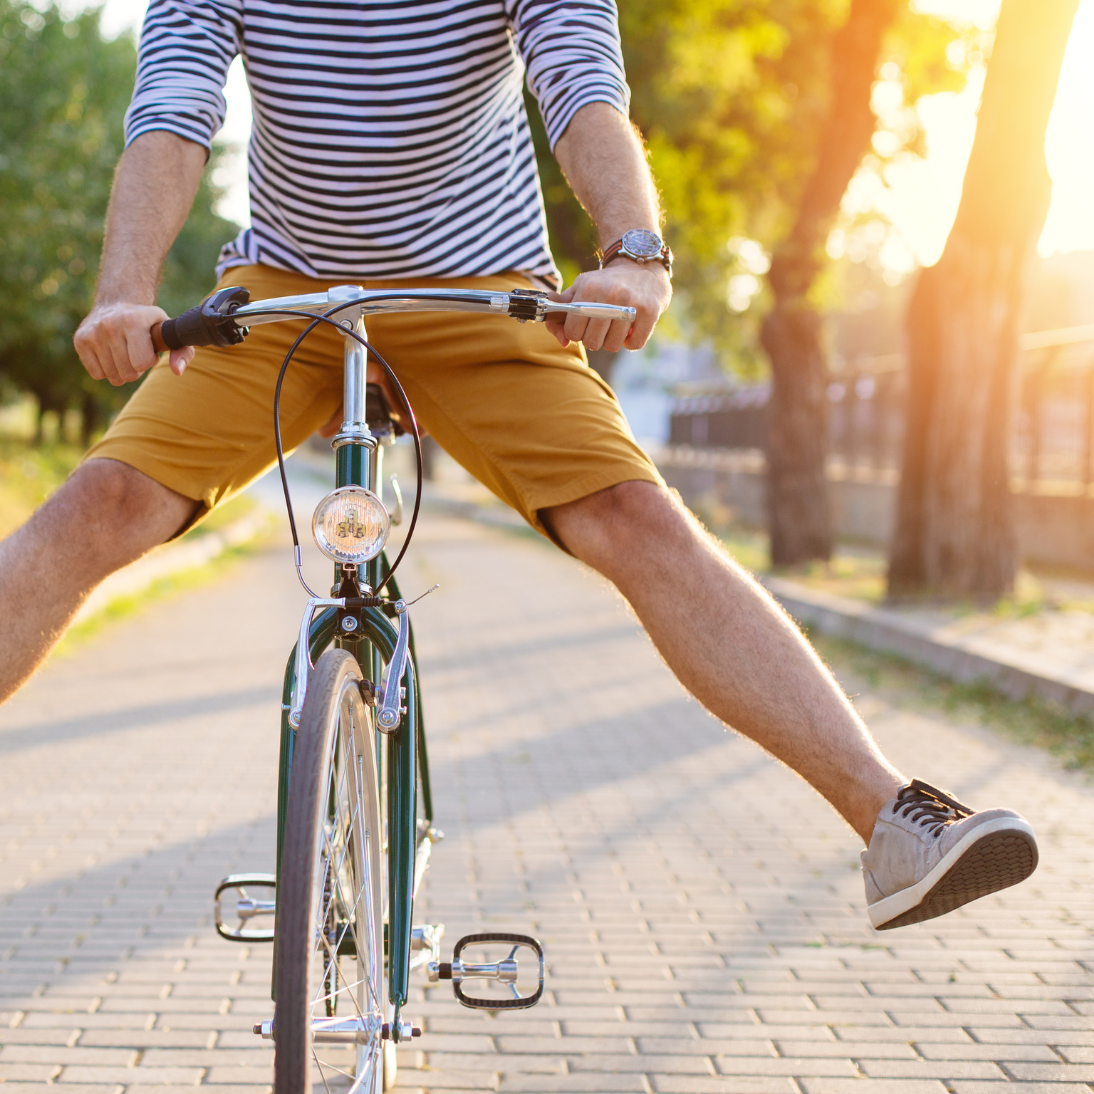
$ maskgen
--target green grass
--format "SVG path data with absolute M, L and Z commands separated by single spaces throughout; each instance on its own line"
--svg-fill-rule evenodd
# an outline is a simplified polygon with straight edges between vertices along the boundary
M 83 453 L 83 447 L 59 439 L 60 431 L 55 430 L 53 438 L 40 445 L 31 444 L 23 405 L 0 410 L 0 507 L 0 539 L 7 535 L 25 522 L 39 505 L 56 490 L 79 463 Z M 105 627 L 134 615 L 148 604 L 216 580 L 237 561 L 253 551 L 264 537 L 260 536 L 254 542 L 226 550 L 208 563 L 159 579 L 141 592 L 116 598 L 100 611 L 70 629 L 54 653 L 63 656 L 85 644 Z M 247 496 L 239 495 L 216 510 L 183 538 L 203 536 L 225 528 L 255 509 L 257 503 Z
M 34 446 L 22 439 L 0 435 L 0 539 L 23 523 L 44 500 L 59 486 L 78 463 L 83 452 L 80 446 L 56 441 Z
M 82 446 L 54 440 L 35 446 L 24 438 L 0 432 L 0 539 L 7 535 L 25 522 L 39 505 L 59 487 L 79 463 L 83 453 Z M 248 497 L 240 495 L 216 509 L 210 516 L 187 535 L 202 535 L 225 527 L 255 508 L 256 503 Z
M 202 535 L 225 528 L 257 508 L 257 503 L 250 497 L 240 494 L 218 507 L 200 524 L 186 533 L 182 538 Z
M 958 683 L 892 655 L 871 650 L 852 642 L 811 632 L 809 637 L 824 660 L 838 673 L 849 674 L 882 698 L 899 707 L 944 714 L 949 720 L 981 724 L 1018 743 L 1040 747 L 1057 757 L 1066 768 L 1094 773 L 1094 718 L 1073 713 L 1055 703 L 1036 697 L 1013 701 L 1000 693 L 987 681 Z
M 150 604 L 209 584 L 221 578 L 241 560 L 253 554 L 261 547 L 264 537 L 260 537 L 252 542 L 227 549 L 206 563 L 158 579 L 140 591 L 115 598 L 102 609 L 69 629 L 53 652 L 53 657 L 70 655 L 96 637 L 106 628 L 135 616 Z

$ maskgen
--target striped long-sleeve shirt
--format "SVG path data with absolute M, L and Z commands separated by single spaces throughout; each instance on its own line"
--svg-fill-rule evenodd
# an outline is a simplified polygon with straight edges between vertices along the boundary
M 223 249 L 218 269 L 258 262 L 323 278 L 436 277 L 481 275 L 521 269 L 553 280 L 555 275 L 522 91 L 526 71 L 553 146 L 579 108 L 595 100 L 610 103 L 626 114 L 629 100 L 619 44 L 614 0 L 151 0 L 142 31 L 136 85 L 126 120 L 126 144 L 150 130 L 166 130 L 207 147 L 224 120 L 223 88 L 229 63 L 241 52 L 251 92 L 254 118 L 248 157 L 252 225 Z

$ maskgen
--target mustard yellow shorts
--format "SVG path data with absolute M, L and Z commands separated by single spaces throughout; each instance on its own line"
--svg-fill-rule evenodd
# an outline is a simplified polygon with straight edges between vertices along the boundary
M 562 348 L 540 323 L 521 324 L 501 316 L 470 314 L 394 314 L 366 319 L 368 337 L 399 377 L 421 426 L 464 468 L 542 533 L 539 510 L 573 501 L 626 480 L 663 482 L 655 467 L 635 441 L 611 389 L 588 367 L 581 346 Z M 272 423 L 274 387 L 283 358 L 302 328 L 301 322 L 256 325 L 244 343 L 233 348 L 202 348 L 180 378 L 163 363 L 157 364 L 105 434 L 84 459 L 113 458 L 136 468 L 172 490 L 205 504 L 198 519 L 256 479 L 276 462 Z M 288 370 L 281 395 L 282 437 L 288 452 L 329 421 L 342 403 L 344 343 L 336 331 L 323 324 L 304 341 Z M 258 265 L 229 270 L 219 285 L 245 286 L 254 300 L 321 291 L 350 280 L 326 281 Z M 455 287 L 505 291 L 530 285 L 524 276 L 509 274 L 461 279 L 365 282 L 366 287 Z

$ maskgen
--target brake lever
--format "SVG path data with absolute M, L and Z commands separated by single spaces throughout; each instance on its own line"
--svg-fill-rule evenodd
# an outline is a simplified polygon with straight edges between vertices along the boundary
M 508 315 L 520 322 L 533 321 L 541 322 L 553 316 L 575 315 L 587 318 L 629 322 L 633 323 L 636 318 L 636 309 L 624 306 L 589 302 L 567 303 L 551 300 L 544 292 L 528 289 L 517 289 L 509 294 Z
M 382 680 L 378 709 L 376 718 L 378 727 L 383 733 L 392 733 L 398 728 L 403 712 L 403 695 L 402 680 L 406 670 L 408 649 L 409 627 L 408 606 L 404 600 L 400 599 L 392 605 L 400 617 L 400 625 L 395 649 L 389 662 L 386 677 Z

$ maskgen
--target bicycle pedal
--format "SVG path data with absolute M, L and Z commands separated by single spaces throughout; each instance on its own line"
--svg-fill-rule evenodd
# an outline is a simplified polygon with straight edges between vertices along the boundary
M 214 897 L 214 919 L 217 933 L 226 940 L 245 943 L 262 942 L 272 942 L 274 938 L 272 919 L 276 911 L 276 875 L 263 873 L 228 875 L 217 885 Z M 272 923 L 267 927 L 250 926 L 251 920 L 256 919 Z M 226 916 L 229 920 L 235 918 L 238 922 L 234 927 L 224 920 Z M 225 901 L 224 894 L 234 891 L 238 895 L 233 899 L 230 895 Z
M 451 980 L 456 999 L 463 1005 L 471 1008 L 496 1010 L 525 1009 L 533 1006 L 540 1001 L 544 988 L 544 961 L 543 948 L 538 940 L 530 936 L 508 933 L 482 933 L 464 936 L 455 945 L 451 962 L 430 962 L 427 966 L 428 979 L 432 982 Z M 516 955 L 522 947 L 533 950 L 538 960 L 538 987 L 531 995 L 522 995 L 517 987 L 520 971 Z M 493 980 L 507 986 L 512 998 L 470 997 L 462 989 L 462 983 L 473 979 Z M 509 955 L 494 962 L 469 962 L 462 958 L 463 949 L 500 944 L 511 945 Z

